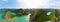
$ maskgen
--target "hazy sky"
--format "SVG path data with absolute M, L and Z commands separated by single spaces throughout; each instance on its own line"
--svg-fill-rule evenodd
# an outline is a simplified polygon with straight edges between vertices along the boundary
M 0 0 L 0 8 L 59 8 L 60 6 L 60 0 Z
M 17 6 L 18 5 L 16 1 L 17 0 L 0 0 L 0 8 L 13 8 Z

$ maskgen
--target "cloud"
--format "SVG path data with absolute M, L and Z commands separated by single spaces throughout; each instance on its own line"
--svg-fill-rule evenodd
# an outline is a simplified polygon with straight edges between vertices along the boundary
M 49 6 L 50 7 L 57 9 L 59 9 L 60 5 L 60 0 L 51 0 Z
M 20 2 L 21 3 L 21 2 L 24 3 L 22 4 L 22 7 L 20 7 L 20 8 L 47 8 L 49 6 L 49 0 L 17 0 L 18 3 Z M 25 4 L 23 5 L 23 4 Z M 18 8 L 19 8 L 19 7 Z
M 15 6 L 13 7 L 8 7 L 11 8 L 15 8 L 19 9 L 20 8 L 25 8 L 23 9 L 28 8 L 59 8 L 60 6 L 60 0 L 17 0 L 13 2 L 17 2 Z M 4 0 L 2 1 L 6 1 L 8 0 Z M 8 8 L 7 6 L 6 8 Z M 12 1 L 13 0 L 11 0 L 11 1 Z M 9 3 L 9 5 L 10 5 L 10 4 Z

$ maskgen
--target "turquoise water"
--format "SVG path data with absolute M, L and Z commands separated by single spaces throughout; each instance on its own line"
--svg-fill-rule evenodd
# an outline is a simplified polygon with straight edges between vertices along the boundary
M 14 18 L 13 20 L 5 20 L 3 19 L 5 15 L 3 12 L 1 15 L 0 13 L 0 22 L 27 22 L 26 17 L 26 15 Z M 15 15 L 17 14 L 14 13 L 10 13 Z
M 2 13 L 0 13 L 0 18 L 4 18 L 5 14 L 4 12 Z M 12 12 L 11 13 L 11 14 L 16 16 L 16 13 Z
M 24 16 L 19 16 L 21 17 L 17 17 L 17 18 L 12 21 L 14 22 L 27 22 L 26 17 Z
M 16 17 L 16 18 L 12 20 L 8 20 L 0 19 L 0 22 L 27 22 L 26 17 L 27 16 L 19 16 L 21 17 Z
M 4 18 L 5 14 L 4 13 L 0 13 L 0 18 Z

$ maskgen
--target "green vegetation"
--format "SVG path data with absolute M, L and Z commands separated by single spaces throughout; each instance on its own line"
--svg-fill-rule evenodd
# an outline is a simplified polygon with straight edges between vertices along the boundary
M 31 21 L 42 22 L 48 21 L 52 21 L 55 22 L 57 17 L 57 20 L 60 20 L 60 15 L 59 17 L 60 13 L 59 15 L 60 12 L 58 12 L 59 10 L 54 9 L 53 11 L 53 8 L 51 12 L 50 10 L 51 14 L 49 15 L 47 15 L 47 13 L 46 9 L 32 9 L 34 10 L 30 9 L 22 9 L 10 10 L 11 9 L 7 10 L 0 10 L 0 13 L 4 13 L 5 15 L 9 15 L 9 16 L 11 19 L 17 16 L 29 15 L 27 14 L 31 13 L 32 15 L 30 17 Z M 16 13 L 16 15 L 14 14 L 10 14 L 13 13 L 11 12 Z M 7 14 L 5 14 L 9 11 L 11 11 Z
M 19 16 L 28 15 L 28 11 L 22 9 L 18 9 L 16 12 L 16 16 Z
M 45 21 L 52 21 L 55 22 L 55 19 L 56 19 L 55 13 L 54 10 L 52 10 L 50 15 L 47 15 L 47 12 L 44 9 L 43 10 L 39 10 L 32 14 L 32 18 L 31 18 L 33 21 L 36 21 L 36 22 L 45 22 Z M 33 17 L 34 17 L 34 18 Z M 33 19 L 32 18 L 33 18 Z

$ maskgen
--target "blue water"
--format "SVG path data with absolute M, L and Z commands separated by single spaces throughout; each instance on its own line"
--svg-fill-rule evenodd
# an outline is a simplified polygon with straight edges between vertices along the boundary
M 6 13 L 0 13 L 0 18 L 4 18 L 5 14 Z M 12 15 L 16 15 L 16 13 L 12 12 L 11 13 Z
M 5 15 L 3 12 L 1 15 L 0 13 L 0 22 L 27 22 L 26 17 L 26 15 L 14 18 L 13 20 L 5 20 L 3 19 Z M 15 15 L 17 14 L 15 13 L 10 13 Z
M 0 18 L 5 18 L 3 17 L 5 16 L 3 12 L 1 15 L 0 13 Z
M 16 17 L 16 18 L 12 20 L 8 20 L 0 19 L 0 22 L 27 22 L 26 18 L 26 14 L 25 16 Z
M 26 17 L 25 16 L 22 16 L 18 17 L 14 20 L 12 21 L 15 22 L 27 22 Z

